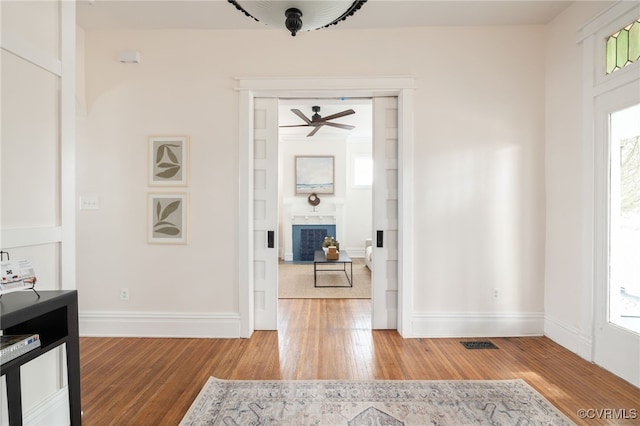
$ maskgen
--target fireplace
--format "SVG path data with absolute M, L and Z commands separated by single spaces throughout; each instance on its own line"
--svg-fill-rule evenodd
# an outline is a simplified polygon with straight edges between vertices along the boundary
M 331 225 L 312 224 L 314 225 L 292 225 L 292 240 L 293 262 L 313 261 L 315 251 L 321 249 L 324 237 L 329 236 L 336 236 L 336 225 Z
M 315 208 L 310 209 L 306 202 L 297 198 L 283 198 L 281 213 L 281 224 L 282 240 L 281 251 L 278 255 L 285 261 L 300 261 L 300 250 L 299 246 L 302 229 L 312 230 L 314 229 L 323 230 L 327 235 L 334 236 L 339 242 L 343 236 L 344 227 L 340 225 L 344 223 L 343 213 L 344 208 L 342 199 L 335 198 L 329 199 L 323 199 L 322 210 L 317 212 Z

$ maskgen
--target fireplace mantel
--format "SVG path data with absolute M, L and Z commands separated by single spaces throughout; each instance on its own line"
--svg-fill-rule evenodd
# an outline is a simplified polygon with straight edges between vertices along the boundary
M 336 224 L 336 212 L 293 212 L 290 216 L 291 225 L 310 224 Z

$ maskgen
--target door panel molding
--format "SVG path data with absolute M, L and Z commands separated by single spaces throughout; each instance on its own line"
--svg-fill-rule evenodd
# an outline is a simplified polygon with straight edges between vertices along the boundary
M 376 244 L 373 248 L 372 298 L 372 329 L 396 329 L 398 324 L 398 192 L 398 97 L 373 97 L 374 122 L 373 143 L 374 167 L 373 210 L 373 230 L 376 234 Z
M 254 102 L 253 163 L 253 221 L 254 245 L 253 250 L 254 310 L 254 328 L 262 330 L 277 330 L 277 269 L 278 261 L 275 237 L 275 231 L 278 225 L 278 98 L 255 98 Z M 269 234 L 273 234 L 273 241 L 269 241 Z

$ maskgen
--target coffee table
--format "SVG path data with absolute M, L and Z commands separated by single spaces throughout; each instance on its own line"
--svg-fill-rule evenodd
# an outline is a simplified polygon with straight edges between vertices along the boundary
M 345 251 L 339 251 L 339 258 L 335 260 L 327 260 L 323 250 L 317 250 L 314 254 L 314 287 L 353 287 L 353 267 L 352 260 Z M 328 271 L 344 271 L 349 286 L 337 286 L 333 285 L 319 286 L 317 284 L 317 272 L 325 272 Z M 342 269 L 328 269 L 323 266 L 317 268 L 321 265 L 339 265 L 342 264 Z M 350 265 L 350 270 L 348 275 L 346 268 L 347 263 Z

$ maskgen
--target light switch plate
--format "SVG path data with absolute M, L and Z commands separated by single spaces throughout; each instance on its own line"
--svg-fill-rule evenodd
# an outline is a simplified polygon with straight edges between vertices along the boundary
M 80 199 L 80 209 L 83 210 L 95 210 L 99 209 L 99 198 L 96 196 L 81 196 Z

